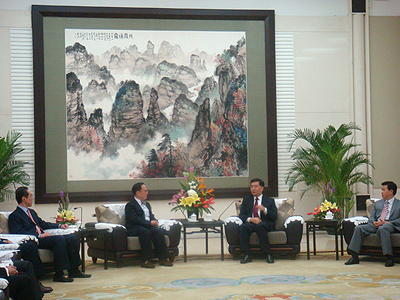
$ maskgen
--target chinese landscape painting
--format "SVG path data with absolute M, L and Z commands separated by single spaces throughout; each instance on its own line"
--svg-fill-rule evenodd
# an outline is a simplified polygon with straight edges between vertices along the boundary
M 138 178 L 161 178 L 182 177 L 184 172 L 193 166 L 199 176 L 216 177 L 248 176 L 247 110 L 246 83 L 247 73 L 245 32 L 231 31 L 184 31 L 65 29 L 65 55 L 67 134 L 67 165 L 69 181 L 96 180 L 116 180 Z

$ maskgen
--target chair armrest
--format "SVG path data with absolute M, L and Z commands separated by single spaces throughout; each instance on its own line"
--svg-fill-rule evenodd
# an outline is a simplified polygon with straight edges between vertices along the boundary
M 5 278 L 0 278 L 0 289 L 4 289 L 7 288 L 9 283 L 8 280 L 4 279 Z
M 240 243 L 239 230 L 240 222 L 236 222 L 233 219 L 228 221 L 226 219 L 225 222 L 225 233 L 227 241 L 229 245 L 239 245 Z M 239 218 L 238 219 L 241 221 Z
M 169 230 L 163 229 L 166 236 L 167 235 L 169 238 L 170 243 L 169 247 L 178 247 L 181 237 L 181 223 L 177 222 L 172 225 L 169 225 Z
M 126 251 L 127 249 L 127 231 L 125 227 L 121 226 L 122 227 L 117 227 L 113 228 L 112 232 L 107 232 L 107 248 L 112 250 L 119 251 Z
M 296 245 L 300 244 L 303 234 L 303 227 L 304 221 L 302 217 L 298 216 L 293 216 L 288 219 L 286 223 L 285 221 L 285 226 L 284 231 L 286 232 L 287 238 L 287 243 L 291 245 Z
M 98 222 L 88 222 L 85 224 L 85 228 L 92 229 L 96 228 L 95 227 L 95 224 Z
M 354 217 L 350 218 L 347 218 L 342 221 L 342 226 L 344 238 L 348 246 L 350 242 L 353 235 L 354 230 L 356 226 L 360 224 L 364 224 L 368 222 L 368 218 L 366 217 Z
M 355 228 L 358 224 L 368 223 L 368 218 L 361 217 L 361 219 L 356 219 L 359 217 L 355 217 L 353 218 L 347 218 L 342 221 L 342 226 L 343 234 L 346 244 L 349 245 Z
M 88 228 L 103 229 L 102 234 L 106 234 L 99 239 L 95 240 L 89 240 L 87 243 L 90 248 L 100 249 L 104 250 L 104 242 L 103 238 L 105 237 L 107 240 L 107 249 L 111 251 L 127 251 L 127 231 L 125 227 L 121 225 L 109 223 L 95 223 L 91 222 L 90 224 L 87 222 L 85 226 Z M 104 232 L 104 229 L 108 231 Z

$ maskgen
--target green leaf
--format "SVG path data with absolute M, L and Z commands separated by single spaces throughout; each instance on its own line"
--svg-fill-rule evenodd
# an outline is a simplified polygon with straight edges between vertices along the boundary
M 14 194 L 15 190 L 15 184 L 29 185 L 29 175 L 22 169 L 29 162 L 17 160 L 16 156 L 24 150 L 21 146 L 22 145 L 16 141 L 21 137 L 21 133 L 10 131 L 6 137 L 1 137 L 0 140 L 0 202 L 11 199 Z

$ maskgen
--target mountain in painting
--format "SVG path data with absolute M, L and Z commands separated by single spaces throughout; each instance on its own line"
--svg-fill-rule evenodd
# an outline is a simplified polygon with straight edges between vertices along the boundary
M 207 54 L 203 52 L 193 53 L 187 58 L 181 48 L 164 41 L 156 53 L 154 43 L 148 41 L 146 49 L 142 54 L 134 44 L 125 49 L 114 47 L 98 57 L 89 54 L 85 46 L 79 43 L 66 47 L 67 95 L 67 129 L 68 147 L 77 158 L 82 153 L 97 153 L 101 161 L 118 159 L 122 150 L 131 147 L 133 157 L 143 157 L 140 161 L 130 161 L 129 177 L 171 177 L 182 176 L 182 172 L 193 165 L 202 176 L 248 176 L 247 133 L 246 76 L 246 47 L 244 38 L 215 57 L 215 70 L 208 70 L 204 62 Z M 203 76 L 205 71 L 210 72 L 211 76 Z M 186 59 L 186 64 L 175 63 Z M 120 80 L 124 75 L 126 80 Z

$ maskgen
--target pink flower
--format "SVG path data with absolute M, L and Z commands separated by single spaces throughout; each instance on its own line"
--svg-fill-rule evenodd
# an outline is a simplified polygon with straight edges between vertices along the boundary
M 192 173 L 193 171 L 194 173 L 194 167 L 190 167 L 189 171 Z
M 63 191 L 62 192 L 61 190 L 59 195 L 62 199 L 64 196 L 64 195 Z

